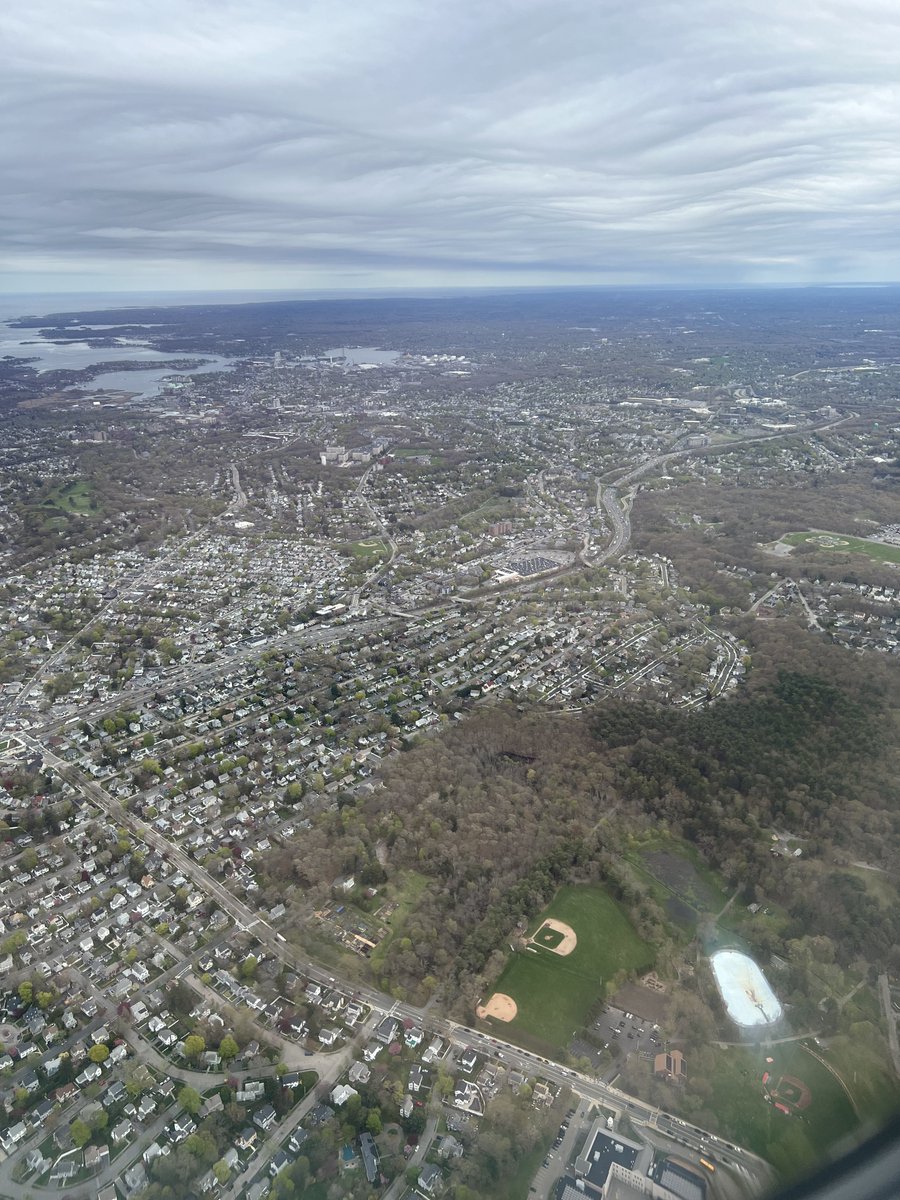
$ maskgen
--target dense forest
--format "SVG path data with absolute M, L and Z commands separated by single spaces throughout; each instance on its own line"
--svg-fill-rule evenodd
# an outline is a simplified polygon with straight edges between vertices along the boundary
M 808 935 L 832 938 L 838 962 L 865 960 L 887 969 L 900 970 L 900 909 L 884 904 L 848 867 L 857 860 L 892 868 L 900 831 L 896 723 L 900 684 L 888 666 L 862 659 L 803 632 L 760 624 L 748 629 L 755 668 L 738 696 L 700 711 L 610 700 L 579 716 L 554 716 L 539 708 L 485 706 L 468 720 L 398 755 L 380 788 L 359 802 L 345 796 L 336 810 L 266 861 L 267 895 L 288 900 L 300 931 L 303 914 L 328 895 L 333 878 L 347 870 L 376 885 L 412 874 L 426 882 L 400 932 L 373 963 L 379 983 L 421 1000 L 440 983 L 465 1012 L 501 968 L 505 943 L 519 923 L 538 913 L 563 881 L 604 881 L 626 905 L 640 933 L 658 947 L 671 941 L 668 916 L 628 868 L 621 851 L 639 831 L 656 827 L 688 840 L 746 902 L 775 903 L 786 916 L 777 934 L 770 925 L 760 932 L 760 951 L 778 954 L 789 940 Z M 773 829 L 803 841 L 803 858 L 786 863 L 770 854 Z

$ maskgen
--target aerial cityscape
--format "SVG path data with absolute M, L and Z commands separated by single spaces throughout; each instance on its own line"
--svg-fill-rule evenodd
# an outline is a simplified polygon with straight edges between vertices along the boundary
M 900 1193 L 900 101 L 896 2 L 460 0 L 32 0 L 0 9 L 0 1200 L 896 1200 Z
M 3 325 L 0 634 L 0 1195 L 11 1200 L 314 1197 L 727 1200 L 762 1196 L 877 1128 L 900 1101 L 897 710 L 900 699 L 900 458 L 896 428 L 900 326 L 895 289 L 808 289 L 739 291 L 572 290 L 399 298 L 17 311 Z

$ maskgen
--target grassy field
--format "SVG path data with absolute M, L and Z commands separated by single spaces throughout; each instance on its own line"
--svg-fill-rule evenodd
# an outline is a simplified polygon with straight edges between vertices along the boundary
M 47 507 L 58 508 L 61 512 L 82 514 L 89 511 L 91 499 L 91 487 L 85 480 L 79 480 L 54 489 L 50 496 L 43 504 Z
M 533 923 L 528 932 L 531 936 L 549 916 L 571 926 L 579 939 L 571 955 L 563 957 L 541 946 L 514 953 L 493 989 L 511 996 L 517 1004 L 517 1018 L 510 1024 L 497 1023 L 497 1027 L 512 1036 L 523 1035 L 538 1044 L 554 1049 L 564 1048 L 577 1030 L 582 1027 L 590 1011 L 603 994 L 604 985 L 618 970 L 650 967 L 653 957 L 652 949 L 638 937 L 624 913 L 603 888 L 569 886 L 561 889 L 548 907 Z
M 355 559 L 362 560 L 374 560 L 385 557 L 387 553 L 384 543 L 381 539 L 376 538 L 369 540 L 351 543 L 347 543 L 344 547 L 344 551 Z
M 782 542 L 795 546 L 799 546 L 810 542 L 819 549 L 841 554 L 846 553 L 864 555 L 871 559 L 900 564 L 900 546 L 889 545 L 845 534 L 820 531 L 789 532 L 781 537 Z M 834 545 L 829 545 L 826 539 L 833 539 Z
M 709 1109 L 717 1114 L 723 1128 L 739 1143 L 767 1158 L 788 1179 L 808 1170 L 859 1126 L 859 1122 L 850 1099 L 834 1075 L 811 1053 L 798 1042 L 767 1048 L 734 1048 L 716 1051 L 715 1067 L 709 1079 L 710 1089 Z M 762 1077 L 767 1069 L 776 1079 L 782 1075 L 793 1076 L 807 1085 L 811 1093 L 811 1103 L 805 1110 L 788 1115 L 778 1111 L 764 1097 Z M 771 1064 L 766 1062 L 766 1057 L 774 1058 Z
M 376 974 L 381 970 L 388 947 L 396 937 L 401 936 L 406 918 L 416 905 L 428 885 L 428 879 L 424 876 L 412 871 L 403 872 L 397 885 L 392 888 L 388 899 L 393 901 L 398 905 L 389 919 L 390 932 L 372 952 L 370 960 L 373 970 Z
M 667 834 L 652 833 L 638 840 L 634 838 L 627 854 L 628 860 L 649 887 L 654 897 L 674 923 L 693 935 L 699 920 L 708 916 L 715 916 L 724 909 L 728 899 L 723 883 L 718 876 L 702 859 L 693 847 Z

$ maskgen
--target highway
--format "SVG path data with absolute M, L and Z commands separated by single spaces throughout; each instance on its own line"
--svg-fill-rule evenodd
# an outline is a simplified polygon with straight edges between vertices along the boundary
M 229 467 L 231 485 L 234 493 L 234 497 L 231 511 L 236 513 L 247 507 L 248 503 L 248 498 L 241 485 L 239 470 L 236 463 L 232 462 Z
M 447 1037 L 457 1047 L 470 1046 L 510 1067 L 569 1087 L 582 1100 L 597 1102 L 628 1116 L 633 1123 L 654 1129 L 694 1151 L 705 1154 L 727 1153 L 729 1160 L 755 1177 L 769 1178 L 769 1166 L 747 1150 L 722 1141 L 660 1109 L 644 1104 L 609 1084 L 522 1049 L 498 1037 L 401 1002 L 369 986 L 336 979 L 324 969 L 300 956 L 282 935 L 185 852 L 119 803 L 95 780 L 45 747 L 34 732 L 13 732 L 20 744 L 37 754 L 86 799 L 110 819 L 150 845 L 226 912 L 240 928 L 252 932 L 267 952 L 302 975 L 325 986 L 338 986 L 371 1006 L 373 1013 L 407 1018 Z M 160 691 L 170 692 L 181 686 L 201 687 L 266 651 L 329 645 L 366 639 L 374 630 L 395 626 L 396 618 L 380 615 L 357 621 L 351 626 L 311 626 L 267 640 L 264 645 L 243 645 L 211 664 L 188 664 L 155 684 L 130 689 L 90 707 L 90 718 L 147 701 Z M 672 461 L 690 455 L 726 452 L 746 444 L 824 432 L 854 418 L 854 414 L 808 429 L 741 439 L 716 446 L 679 450 L 656 456 L 626 470 L 615 479 L 597 481 L 597 503 L 606 515 L 611 532 L 610 543 L 588 563 L 593 566 L 612 561 L 624 551 L 631 539 L 630 484 Z M 80 635 L 104 618 L 118 602 L 115 597 L 45 659 L 17 694 L 0 709 L 0 720 L 10 721 L 36 686 L 63 660 Z M 119 593 L 158 586 L 165 561 L 174 551 L 181 551 L 205 533 L 205 527 L 118 584 Z M 349 600 L 356 607 L 363 589 L 368 588 L 394 559 L 398 549 L 379 513 L 364 494 L 371 468 L 360 479 L 356 492 L 391 551 L 389 559 L 377 567 Z M 703 626 L 725 649 L 725 659 L 711 689 L 718 693 L 731 681 L 739 658 L 730 643 L 714 630 Z M 45 738 L 79 718 L 72 717 L 46 724 L 39 732 Z M 231 480 L 239 507 L 247 503 L 235 466 Z M 402 617 L 407 621 L 424 616 L 422 610 Z M 539 475 L 537 491 L 543 491 L 543 479 Z
M 612 538 L 608 546 L 591 560 L 584 559 L 590 565 L 600 565 L 617 557 L 624 551 L 631 538 L 631 529 L 630 512 L 619 503 L 619 494 L 616 488 L 611 486 L 603 487 L 598 483 L 597 490 L 598 505 L 607 515 L 612 532 Z

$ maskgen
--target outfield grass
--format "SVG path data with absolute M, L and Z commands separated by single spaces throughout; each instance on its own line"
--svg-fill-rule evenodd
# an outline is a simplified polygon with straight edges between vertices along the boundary
M 509 1024 L 497 1022 L 497 1027 L 513 1036 L 524 1034 L 538 1044 L 556 1050 L 567 1045 L 575 1032 L 582 1028 L 590 1011 L 603 994 L 604 986 L 619 970 L 643 969 L 652 965 L 653 951 L 636 933 L 622 910 L 605 890 L 599 887 L 566 886 L 562 888 L 529 929 L 530 937 L 549 916 L 566 923 L 575 931 L 578 941 L 573 953 L 564 957 L 540 946 L 514 953 L 493 989 L 511 996 L 517 1004 L 517 1018 Z
M 788 1179 L 808 1171 L 858 1127 L 859 1122 L 849 1098 L 837 1080 L 802 1044 L 796 1042 L 772 1047 L 718 1049 L 715 1053 L 715 1066 L 709 1078 L 710 1089 L 709 1110 L 717 1115 L 722 1129 L 738 1142 L 766 1158 Z M 777 1110 L 764 1097 L 762 1075 L 767 1070 L 774 1076 L 791 1075 L 805 1083 L 812 1093 L 808 1109 L 788 1115 Z M 773 1057 L 774 1063 L 766 1063 L 766 1057 Z
M 879 1004 L 875 1021 L 861 1021 L 850 1026 L 851 1033 L 829 1039 L 827 1047 L 821 1056 L 836 1069 L 850 1089 L 863 1120 L 879 1126 L 896 1117 L 900 1104 L 900 1084 L 893 1072 L 886 1046 Z M 869 996 L 874 1000 L 874 993 L 865 988 L 857 997 Z
M 820 550 L 836 553 L 846 553 L 864 555 L 872 559 L 900 564 L 900 547 L 876 542 L 846 534 L 824 531 L 788 532 L 780 540 L 785 543 L 796 546 L 811 542 Z M 818 545 L 816 540 L 822 536 L 836 539 L 841 544 L 831 547 Z

